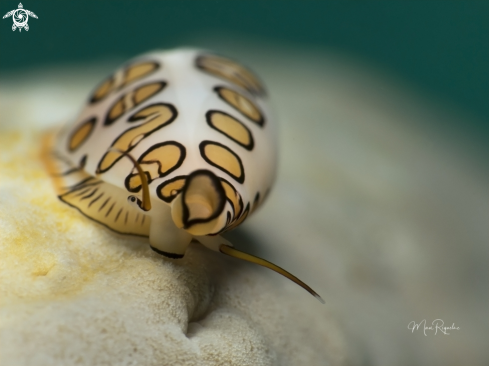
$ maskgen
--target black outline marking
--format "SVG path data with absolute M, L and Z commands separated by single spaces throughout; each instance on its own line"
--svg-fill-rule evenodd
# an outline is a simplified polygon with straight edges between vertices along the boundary
M 232 222 L 230 224 L 226 229 L 225 231 L 231 230 L 234 229 L 240 225 L 246 220 L 250 213 L 250 203 L 248 202 L 241 215 L 236 219 Z M 237 222 L 243 217 L 242 221 L 241 221 L 238 226 Z
M 246 219 L 249 214 L 250 208 L 250 203 L 248 202 L 245 208 L 239 218 L 240 220 L 245 214 L 246 216 L 240 224 Z
M 87 199 L 93 196 L 98 190 L 98 188 L 95 188 L 91 193 L 87 195 L 80 198 L 80 201 Z
M 86 166 L 86 164 L 88 156 L 86 153 L 85 156 L 84 154 L 80 160 L 79 164 L 79 168 L 82 169 Z
M 171 104 L 165 103 L 155 103 L 143 107 L 139 110 L 134 113 L 128 120 L 130 122 L 136 121 L 147 118 L 151 118 L 152 115 L 138 118 L 134 116 L 136 115 L 145 109 L 155 106 L 163 106 L 168 107 L 173 114 L 166 122 L 158 126 L 154 129 L 142 135 L 144 136 L 135 144 L 129 147 L 124 153 L 128 153 L 134 149 L 140 142 L 153 133 L 158 130 L 172 123 L 178 116 L 178 112 L 176 108 Z M 102 157 L 97 165 L 96 174 L 104 173 L 111 169 L 119 160 L 123 158 L 123 155 L 116 158 L 109 167 L 103 170 L 100 169 L 101 162 L 103 161 L 105 157 L 108 153 L 108 150 Z M 126 129 L 112 142 L 111 147 L 126 133 L 131 130 L 138 128 L 144 124 L 139 125 L 128 129 Z M 145 123 L 151 122 L 153 120 L 151 119 Z
M 88 187 L 79 187 L 72 191 L 68 191 L 71 193 L 76 192 L 76 191 L 81 190 L 81 192 L 79 192 L 75 195 L 73 196 L 76 197 L 83 196 L 86 192 L 90 191 L 91 187 L 90 186 Z
M 185 181 L 188 177 L 185 175 L 180 175 L 166 181 L 162 183 L 156 188 L 156 192 L 158 197 L 165 202 L 170 203 L 174 200 L 174 199 L 183 189 L 185 185 Z M 166 199 L 162 192 L 162 191 L 166 185 L 181 179 L 185 180 L 184 181 L 184 185 L 180 190 L 177 190 L 177 194 Z
M 260 198 L 260 194 L 261 193 L 257 192 L 254 199 L 253 204 L 253 209 L 257 203 L 259 203 Z
M 236 227 L 242 224 L 246 219 L 249 216 L 251 207 L 249 201 L 246 206 L 242 212 L 238 219 L 239 221 L 242 217 L 243 219 L 240 223 L 240 224 L 236 226 Z
M 264 84 L 260 78 L 249 68 L 243 65 L 238 61 L 225 56 L 220 55 L 211 53 L 205 53 L 197 56 L 195 60 L 195 67 L 206 74 L 227 82 L 245 90 L 249 92 L 250 94 L 255 95 L 262 97 L 266 97 L 267 93 Z M 250 73 L 252 77 L 254 77 L 259 88 L 256 88 L 248 82 L 244 80 L 240 74 L 236 72 L 235 76 L 242 81 L 245 86 L 240 85 L 225 77 L 208 70 L 208 68 L 203 65 L 202 62 L 204 58 L 212 58 L 210 57 L 220 58 L 235 64 Z
M 88 104 L 92 104 L 97 103 L 103 100 L 108 96 L 114 92 L 121 90 L 126 87 L 137 81 L 150 75 L 158 70 L 162 67 L 162 64 L 155 61 L 150 60 L 148 61 L 143 61 L 138 63 L 128 64 L 123 65 L 100 83 L 97 86 L 92 92 L 89 99 Z M 114 89 L 115 79 L 115 74 L 121 69 L 123 69 L 123 79 L 126 80 L 127 78 L 127 72 L 130 67 L 135 66 L 139 64 L 143 64 L 145 63 L 151 63 L 156 66 L 153 70 L 141 77 L 134 79 L 129 83 L 124 82 L 118 87 Z M 95 92 L 99 90 L 102 85 L 109 80 L 111 80 L 111 84 L 107 93 L 103 96 L 99 98 L 95 98 Z
M 183 227 L 185 230 L 196 224 L 206 223 L 211 221 L 220 216 L 225 207 L 226 199 L 226 195 L 219 178 L 214 173 L 209 170 L 200 169 L 202 170 L 197 170 L 188 175 L 184 186 L 182 190 L 182 217 Z M 189 220 L 189 216 L 190 214 L 187 206 L 185 203 L 185 195 L 188 188 L 193 178 L 202 175 L 207 175 L 210 179 L 218 196 L 219 200 L 216 210 L 209 217 Z
M 235 211 L 234 207 L 234 203 L 226 196 L 227 201 L 229 202 L 232 208 L 233 214 L 233 222 L 239 216 L 243 209 L 243 202 L 241 196 L 241 195 L 238 191 L 234 186 L 233 184 L 232 184 L 227 180 L 223 178 L 220 178 L 220 179 L 229 185 L 234 191 L 235 192 L 238 199 L 238 203 L 240 211 L 237 214 Z
M 226 231 L 226 230 L 231 222 L 231 214 L 228 210 L 226 216 L 227 216 L 226 223 L 223 228 L 221 228 L 218 232 L 210 234 L 207 235 L 209 236 L 216 236 L 221 234 Z
M 115 203 L 116 202 L 112 203 L 111 207 L 110 207 L 105 216 L 106 217 L 108 217 L 112 210 L 115 204 Z
M 258 106 L 252 101 L 248 98 L 237 91 L 225 86 L 217 86 L 212 89 L 217 93 L 217 94 L 220 99 L 237 111 L 243 116 L 248 119 L 254 123 L 259 125 L 260 127 L 264 127 L 265 123 L 265 119 L 264 114 Z M 238 94 L 245 99 L 246 99 L 257 109 L 260 116 L 260 120 L 256 120 L 245 114 L 238 108 L 232 104 L 223 97 L 221 93 L 221 89 L 225 89 Z
M 99 209 L 98 212 L 100 212 L 110 200 L 112 197 L 108 197 Z
M 173 140 L 169 140 L 164 142 L 153 145 L 148 149 L 138 158 L 138 162 L 144 170 L 144 164 L 148 164 L 155 163 L 158 165 L 158 176 L 153 179 L 148 171 L 144 171 L 146 175 L 148 184 L 157 179 L 165 177 L 172 173 L 182 165 L 185 159 L 187 154 L 186 149 L 182 144 L 178 142 Z M 144 158 L 148 155 L 154 150 L 168 145 L 176 146 L 180 151 L 180 156 L 176 164 L 165 172 L 161 173 L 161 162 L 158 160 L 150 160 L 143 162 Z M 130 187 L 130 178 L 140 175 L 137 173 L 130 173 L 125 179 L 125 185 L 126 189 L 130 192 L 136 193 L 141 190 L 141 185 L 139 185 L 135 188 Z
M 236 215 L 236 219 L 238 219 L 241 215 L 243 212 L 245 208 L 243 200 L 240 194 L 239 196 L 240 210 L 238 214 Z M 235 221 L 234 219 L 233 221 Z
M 124 208 L 120 208 L 120 209 L 117 214 L 115 218 L 114 223 L 117 222 L 118 218 L 119 218 L 121 213 L 123 209 Z
M 103 125 L 105 127 L 110 126 L 115 123 L 115 122 L 126 114 L 135 109 L 141 104 L 153 97 L 165 89 L 168 84 L 166 81 L 153 81 L 146 84 L 141 85 L 134 89 L 122 95 L 109 107 L 104 120 Z M 131 98 L 133 99 L 133 105 L 130 109 L 126 109 L 123 101 L 124 109 L 122 114 L 117 117 L 113 119 L 109 117 L 110 114 L 115 105 L 124 100 L 128 94 L 132 94 Z M 154 93 L 138 103 L 134 99 L 134 98 L 138 90 L 153 84 L 159 84 L 159 89 L 154 92 Z M 129 120 L 128 120 L 128 122 L 134 122 Z
M 85 166 L 87 158 L 87 157 L 86 153 L 80 160 L 79 166 L 76 166 L 63 172 L 59 173 L 50 173 L 50 176 L 55 177 L 61 177 L 70 175 L 70 174 L 78 172 L 83 170 Z M 62 161 L 65 164 L 72 166 L 71 162 L 68 162 L 53 153 L 52 156 L 53 159 L 57 159 Z
M 81 123 L 78 126 L 72 133 L 70 133 L 68 140 L 68 146 L 67 148 L 69 152 L 73 152 L 75 151 L 89 139 L 92 134 L 98 119 L 96 118 L 98 117 L 91 117 L 86 119 Z M 78 145 L 72 148 L 71 146 L 71 142 L 74 136 L 82 127 L 86 125 L 87 124 L 91 124 L 91 127 L 88 133 L 81 142 L 78 143 Z M 83 157 L 82 156 L 81 162 L 83 161 Z
M 142 202 L 142 200 L 136 197 L 136 201 L 139 208 L 143 211 L 148 211 L 144 209 Z M 138 214 L 139 216 L 139 213 Z
M 49 175 L 53 177 L 58 177 L 67 176 L 73 173 L 79 172 L 79 171 L 83 170 L 82 168 L 78 167 L 74 167 L 64 172 L 51 174 Z
M 130 192 L 136 193 L 140 191 L 142 186 L 140 185 L 139 185 L 135 188 L 130 188 L 130 184 L 129 182 L 132 177 L 135 177 L 140 175 L 137 173 L 131 173 L 127 176 L 126 177 L 124 183 L 126 190 L 128 190 Z M 149 185 L 152 180 L 150 174 L 148 171 L 144 171 L 148 183 Z
M 244 167 L 240 158 L 237 154 L 228 147 L 218 142 L 208 140 L 204 140 L 199 144 L 199 148 L 201 156 L 207 163 L 215 167 L 229 175 L 239 183 L 243 184 L 245 180 L 245 174 Z M 241 172 L 241 176 L 237 177 L 222 167 L 213 162 L 209 159 L 207 157 L 205 153 L 205 147 L 209 145 L 215 145 L 223 148 L 232 154 L 237 160 L 240 166 Z
M 260 205 L 260 194 L 261 193 L 257 192 L 253 201 L 253 204 L 250 210 L 250 215 L 255 212 L 255 211 Z
M 114 73 L 106 78 L 96 86 L 92 92 L 91 92 L 88 104 L 94 104 L 99 102 L 103 100 L 114 91 L 115 77 L 115 71 Z M 96 92 L 100 89 L 100 87 L 108 81 L 109 79 L 111 82 L 108 91 L 104 96 L 97 98 L 95 96 Z
M 150 245 L 150 248 L 157 253 L 166 257 L 174 259 L 179 259 L 184 257 L 184 254 L 180 254 L 165 252 L 158 249 Z
M 88 186 L 92 186 L 96 184 L 100 184 L 102 182 L 100 181 L 95 179 L 94 177 L 90 176 L 90 177 L 82 179 L 81 181 L 70 186 L 64 186 L 63 188 L 71 191 L 73 189 L 77 189 L 83 186 L 83 188 L 87 187 Z M 92 183 L 88 185 L 84 185 L 84 183 L 91 181 L 89 180 L 94 180 L 95 182 L 94 184 Z
M 85 183 L 83 182 L 87 180 L 86 179 L 72 186 L 64 187 L 64 189 L 70 192 L 75 192 L 81 190 L 85 188 L 89 189 L 99 185 L 103 183 L 100 181 L 95 181 L 94 183 L 84 184 Z M 86 190 L 83 191 L 86 192 Z
M 148 235 L 144 235 L 133 233 L 124 233 L 116 230 L 112 228 L 106 224 L 95 219 L 89 216 L 88 216 L 84 213 L 76 206 L 75 206 L 68 202 L 63 199 L 62 195 L 61 195 L 57 197 L 63 202 L 69 206 L 77 210 L 85 217 L 105 227 L 113 232 L 123 235 L 148 238 L 149 237 Z M 105 217 L 107 217 L 115 203 L 111 206 L 111 207 L 109 211 L 106 215 Z M 69 191 L 68 193 L 62 194 L 66 195 L 70 193 Z
M 145 61 L 137 63 L 134 63 L 130 65 L 124 66 L 124 81 L 118 89 L 119 90 L 120 90 L 143 78 L 150 75 L 160 69 L 162 65 L 155 61 L 150 61 Z M 149 64 L 147 63 L 152 64 L 156 67 L 148 73 L 141 77 L 135 78 L 137 79 L 133 79 L 128 83 L 126 83 L 128 72 L 129 69 L 135 66 L 143 64 Z
M 104 194 L 104 192 L 103 192 L 99 195 L 89 203 L 88 208 L 90 208 L 90 206 L 101 198 Z
M 227 113 L 219 110 L 208 110 L 205 115 L 207 123 L 211 128 L 217 131 L 247 150 L 252 151 L 254 147 L 254 139 L 252 133 L 245 124 L 240 121 L 234 117 Z M 214 114 L 220 114 L 226 116 L 230 118 L 239 124 L 244 127 L 248 134 L 250 142 L 246 145 L 237 140 L 223 131 L 216 127 L 213 123 L 212 118 Z

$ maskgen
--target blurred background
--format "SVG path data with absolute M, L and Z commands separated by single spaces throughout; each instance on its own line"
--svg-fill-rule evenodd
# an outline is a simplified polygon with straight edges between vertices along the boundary
M 462 126 L 454 126 L 447 120 L 437 126 L 440 130 L 455 128 L 471 135 L 474 140 L 487 138 L 489 128 L 489 2 L 472 0 L 466 1 L 398 1 L 230 1 L 217 0 L 195 1 L 131 1 L 123 0 L 47 1 L 31 0 L 23 5 L 38 15 L 40 19 L 30 19 L 31 32 L 11 32 L 12 18 L 2 20 L 0 36 L 0 76 L 13 72 L 47 65 L 88 62 L 115 57 L 124 59 L 151 49 L 173 47 L 191 43 L 206 47 L 205 37 L 212 34 L 230 38 L 238 37 L 311 48 L 342 54 L 380 70 L 439 103 L 447 105 L 452 113 L 462 113 L 470 117 Z M 0 8 L 2 15 L 17 7 L 17 1 L 2 0 Z
M 117 57 L 124 59 L 153 48 L 170 48 L 191 42 L 206 47 L 205 36 L 212 34 L 230 38 L 239 37 L 319 49 L 347 55 L 353 59 L 367 64 L 403 81 L 411 87 L 447 105 L 455 113 L 464 113 L 474 118 L 459 128 L 476 137 L 487 137 L 489 116 L 489 2 L 472 0 L 468 1 L 274 1 L 225 1 L 217 0 L 195 1 L 92 1 L 48 1 L 31 0 L 24 6 L 40 17 L 29 21 L 32 32 L 11 32 L 11 18 L 2 20 L 0 36 L 0 76 L 17 71 L 55 64 L 77 63 Z M 1 0 L 2 14 L 17 7 L 17 1 Z M 448 124 L 442 124 L 439 129 L 453 128 Z
M 487 365 L 489 355 L 486 345 L 489 338 L 488 233 L 489 211 L 489 170 L 487 164 L 489 128 L 489 1 L 480 1 L 167 1 L 51 1 L 25 0 L 24 8 L 34 12 L 40 19 L 29 19 L 30 31 L 12 32 L 12 18 L 0 21 L 0 127 L 47 127 L 75 115 L 92 87 L 126 59 L 152 49 L 191 45 L 212 49 L 247 63 L 265 80 L 280 119 L 282 151 L 278 179 L 268 203 L 231 236 L 234 243 L 283 266 L 306 281 L 326 298 L 345 330 L 350 365 Z M 460 326 L 460 330 L 444 337 L 409 332 L 407 324 L 425 319 L 429 322 L 440 317 L 449 325 Z M 0 0 L 1 15 L 18 7 L 17 1 Z M 304 306 L 312 315 L 317 310 L 304 299 Z M 299 250 L 299 244 L 307 243 L 306 250 Z

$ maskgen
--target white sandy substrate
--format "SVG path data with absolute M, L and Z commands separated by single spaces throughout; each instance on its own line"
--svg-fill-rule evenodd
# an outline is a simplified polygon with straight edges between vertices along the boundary
M 456 138 L 442 137 L 429 127 L 437 115 L 426 104 L 385 77 L 334 55 L 250 46 L 227 53 L 250 64 L 267 83 L 279 117 L 281 154 L 277 183 L 267 203 L 240 228 L 228 236 L 239 248 L 264 257 L 291 271 L 318 291 L 326 301 L 326 307 L 288 280 L 270 271 L 223 256 L 193 244 L 183 260 L 167 260 L 152 252 L 146 243 L 118 238 L 58 201 L 38 156 L 41 132 L 74 116 L 92 87 L 118 64 L 110 63 L 90 67 L 67 66 L 8 75 L 0 85 L 0 364 L 5 366 L 30 365 L 266 365 L 430 365 L 487 364 L 488 316 L 488 206 L 487 177 Z M 435 318 L 460 328 L 446 334 L 408 330 L 408 323 L 425 319 L 429 325 Z

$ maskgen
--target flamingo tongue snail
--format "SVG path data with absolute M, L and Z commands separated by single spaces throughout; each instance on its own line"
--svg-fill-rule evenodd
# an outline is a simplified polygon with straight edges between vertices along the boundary
M 269 268 L 293 281 L 324 303 L 320 296 L 302 281 L 283 269 L 265 260 L 237 250 L 221 234 L 238 226 L 262 204 L 273 183 L 276 167 L 276 130 L 267 103 L 267 94 L 263 85 L 253 73 L 235 61 L 204 51 L 192 49 L 180 49 L 172 51 L 148 53 L 130 61 L 100 84 L 88 99 L 87 105 L 69 127 L 47 142 L 47 152 L 44 156 L 45 163 L 52 176 L 57 194 L 61 201 L 73 207 L 89 218 L 117 233 L 148 238 L 151 248 L 159 254 L 172 258 L 183 257 L 191 241 L 195 240 L 212 250 Z

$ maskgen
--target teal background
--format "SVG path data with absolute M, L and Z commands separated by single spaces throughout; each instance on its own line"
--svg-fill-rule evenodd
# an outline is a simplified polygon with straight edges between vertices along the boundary
M 182 42 L 208 32 L 233 34 L 275 42 L 305 45 L 346 54 L 382 70 L 395 77 L 475 118 L 461 127 L 475 136 L 487 138 L 489 115 L 489 1 L 455 0 L 434 1 L 430 0 L 418 1 L 229 1 L 220 0 L 178 1 L 55 1 L 25 0 L 23 6 L 37 14 L 39 19 L 29 19 L 30 32 L 12 32 L 12 18 L 3 19 L 0 26 L 0 77 L 15 71 L 51 64 L 97 60 L 113 56 L 130 57 L 153 48 L 167 48 L 177 46 Z M 0 11 L 2 15 L 17 7 L 19 1 L 1 0 Z

